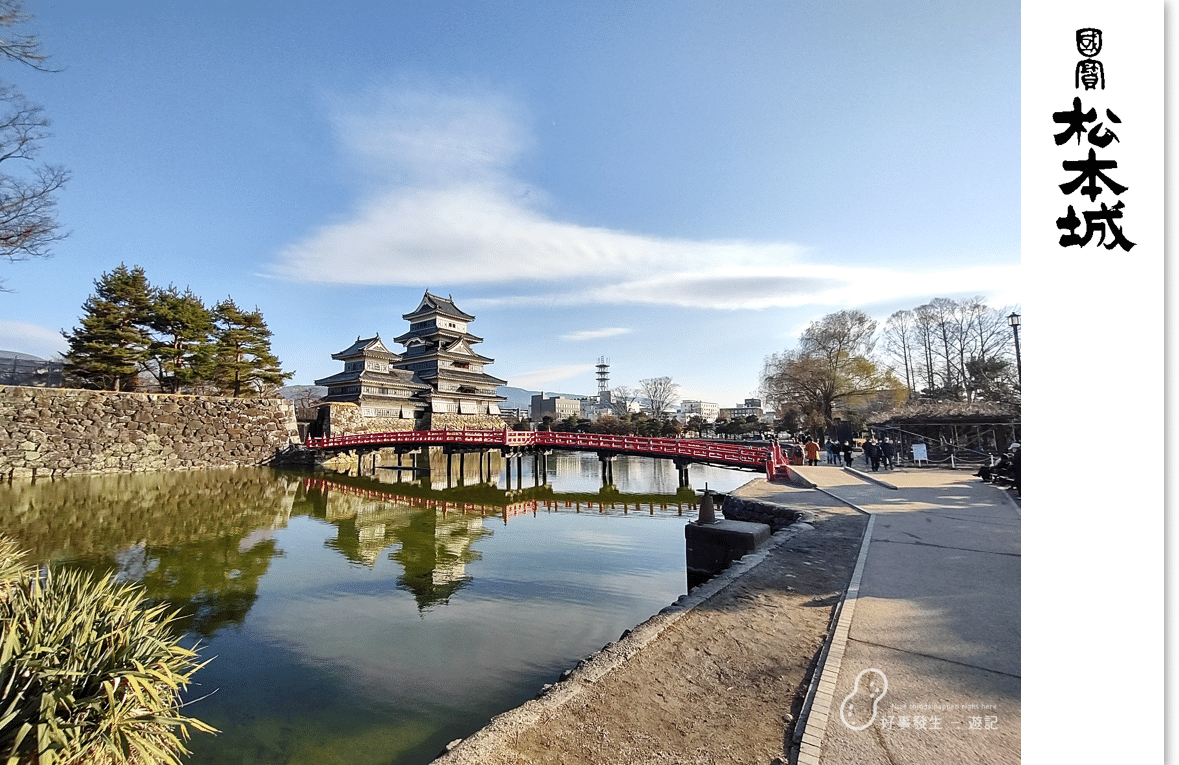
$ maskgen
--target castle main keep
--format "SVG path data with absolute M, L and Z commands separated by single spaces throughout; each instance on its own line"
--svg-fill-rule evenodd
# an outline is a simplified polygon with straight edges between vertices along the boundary
M 497 386 L 507 383 L 483 371 L 493 360 L 472 350 L 483 339 L 467 331 L 475 317 L 458 309 L 451 300 L 426 291 L 416 309 L 401 317 L 410 323 L 409 330 L 392 341 L 405 347 L 404 353 L 396 353 L 387 347 L 379 336 L 357 339 L 351 346 L 331 356 L 345 365 L 343 371 L 314 382 L 329 389 L 322 402 L 319 419 L 323 435 L 363 432 L 442 429 L 498 429 L 505 426 L 500 414 Z

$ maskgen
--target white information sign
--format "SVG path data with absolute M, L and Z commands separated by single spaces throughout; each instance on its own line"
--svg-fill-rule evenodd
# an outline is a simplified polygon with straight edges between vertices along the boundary
M 928 461 L 927 445 L 923 443 L 919 443 L 917 444 L 913 444 L 912 448 L 913 454 L 913 459 L 916 461 Z

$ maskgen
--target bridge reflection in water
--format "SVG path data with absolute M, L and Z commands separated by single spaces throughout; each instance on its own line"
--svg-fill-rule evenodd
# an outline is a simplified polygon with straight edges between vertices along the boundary
M 470 582 L 465 566 L 481 557 L 472 544 L 492 533 L 485 523 L 488 518 L 500 518 L 505 526 L 513 517 L 554 513 L 638 514 L 694 517 L 697 511 L 696 495 L 690 487 L 673 496 L 626 494 L 609 485 L 595 493 L 555 492 L 548 483 L 517 490 L 500 489 L 486 484 L 440 492 L 406 483 L 399 488 L 362 477 L 319 476 L 304 478 L 301 489 L 315 514 L 337 527 L 337 538 L 326 543 L 353 563 L 372 567 L 385 550 L 397 546 L 388 556 L 400 564 L 404 572 L 397 584 L 413 593 L 420 609 L 446 603 L 456 591 Z

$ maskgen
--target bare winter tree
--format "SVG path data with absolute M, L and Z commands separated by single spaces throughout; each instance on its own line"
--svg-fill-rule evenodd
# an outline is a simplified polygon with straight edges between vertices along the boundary
M 56 192 L 69 180 L 69 173 L 63 167 L 36 162 L 42 141 L 49 136 L 49 121 L 41 107 L 31 103 L 11 85 L 0 83 L 0 257 L 12 262 L 49 257 L 51 245 L 63 238 L 56 216 Z M 36 37 L 30 35 L 8 34 L 8 30 L 29 20 L 18 0 L 0 0 L 0 56 L 41 71 L 51 71 L 44 66 L 45 56 Z
M 679 385 L 673 382 L 671 377 L 662 377 L 640 380 L 640 388 L 642 396 L 648 400 L 651 416 L 660 417 L 671 406 L 679 400 Z
M 900 312 L 889 319 L 883 336 L 885 349 L 898 359 L 901 353 L 901 334 L 905 335 L 913 370 L 914 383 L 924 396 L 939 399 L 974 401 L 979 395 L 981 388 L 993 388 L 993 376 L 1002 374 L 1010 349 L 1010 334 L 1004 311 L 986 306 L 982 297 L 971 297 L 960 301 L 944 298 L 937 298 L 909 312 Z M 904 319 L 906 330 L 893 320 L 902 314 L 910 314 Z
M 894 313 L 889 317 L 883 329 L 881 337 L 883 351 L 895 362 L 894 369 L 903 370 L 905 384 L 909 391 L 910 399 L 917 389 L 916 337 L 913 310 L 902 310 Z
M 631 406 L 637 399 L 640 392 L 627 386 L 618 386 L 611 391 L 611 405 L 616 416 L 620 418 L 626 418 L 630 416 Z

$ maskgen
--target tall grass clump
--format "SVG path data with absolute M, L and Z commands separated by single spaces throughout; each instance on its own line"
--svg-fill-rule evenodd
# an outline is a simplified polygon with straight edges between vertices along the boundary
M 6 765 L 73 765 L 80 762 L 101 765 L 154 765 L 180 763 L 191 731 L 216 732 L 210 726 L 181 714 L 180 694 L 201 664 L 194 650 L 183 647 L 169 627 L 176 615 L 165 613 L 166 606 L 147 605 L 141 588 L 78 572 L 46 572 L 27 566 L 13 541 L 0 536 L 0 760 Z

